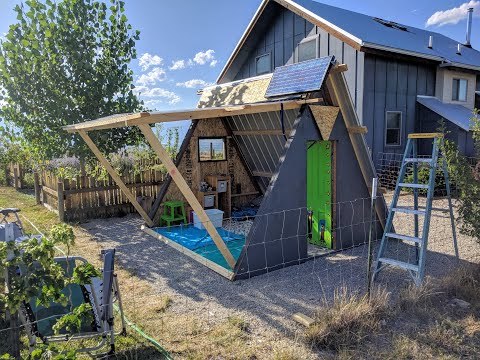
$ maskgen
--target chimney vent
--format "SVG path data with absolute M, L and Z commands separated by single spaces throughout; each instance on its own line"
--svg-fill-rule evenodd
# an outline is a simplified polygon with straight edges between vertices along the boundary
M 460 55 L 461 55 L 461 46 L 463 45 L 459 44 L 457 46 L 457 54 Z
M 429 41 L 428 48 L 432 49 L 433 47 L 433 35 L 430 35 L 429 37 Z
M 473 8 L 469 8 L 467 11 L 468 18 L 467 21 L 467 29 L 465 46 L 472 48 L 471 47 L 471 38 L 472 24 L 473 12 Z

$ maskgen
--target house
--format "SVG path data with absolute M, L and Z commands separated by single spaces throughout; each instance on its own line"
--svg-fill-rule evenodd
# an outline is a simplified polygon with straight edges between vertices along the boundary
M 312 0 L 265 0 L 260 6 L 216 81 L 220 84 L 272 72 L 276 67 L 312 58 L 334 55 L 339 62 L 348 65 L 348 70 L 345 75 L 351 97 L 360 120 L 367 128 L 366 140 L 375 163 L 383 153 L 403 153 L 408 133 L 436 130 L 441 118 L 445 118 L 449 132 L 448 137 L 457 142 L 461 151 L 468 156 L 474 156 L 472 137 L 469 131 L 472 110 L 480 103 L 480 52 L 470 46 L 472 8 L 470 9 L 466 43 L 462 44 L 441 34 L 323 4 Z
M 82 137 L 145 220 L 144 231 L 231 280 L 250 277 L 306 261 L 321 255 L 365 243 L 369 239 L 365 224 L 369 222 L 371 184 L 376 175 L 374 159 L 384 152 L 402 152 L 407 134 L 434 126 L 441 117 L 445 118 L 457 139 L 466 134 L 463 151 L 468 151 L 468 127 L 459 110 L 467 114 L 471 105 L 477 73 L 480 69 L 480 54 L 466 45 L 461 46 L 444 36 L 306 0 L 264 0 L 214 85 L 203 89 L 197 108 L 166 112 L 123 114 L 69 126 L 64 129 Z M 169 172 L 169 176 L 148 215 L 90 138 L 88 132 L 124 126 L 138 126 Z M 172 161 L 150 128 L 151 123 L 190 119 L 192 123 L 176 159 Z M 375 211 L 375 230 L 381 234 L 386 212 L 385 201 L 377 201 Z M 191 217 L 192 224 L 170 225 L 170 220 Z M 180 207 L 178 216 L 171 212 L 176 207 Z M 425 113 L 425 121 L 417 117 Z

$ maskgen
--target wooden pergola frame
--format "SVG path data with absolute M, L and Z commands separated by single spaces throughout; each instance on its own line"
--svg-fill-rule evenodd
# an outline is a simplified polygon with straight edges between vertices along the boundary
M 183 120 L 204 120 L 236 115 L 249 114 L 276 111 L 285 110 L 300 108 L 303 104 L 313 104 L 318 103 L 320 99 L 309 99 L 307 100 L 288 100 L 281 102 L 269 102 L 221 107 L 202 108 L 167 112 L 161 112 L 126 114 L 115 115 L 64 127 L 65 130 L 71 133 L 78 133 L 83 139 L 103 166 L 145 221 L 150 228 L 154 225 L 153 221 L 142 207 L 133 194 L 126 186 L 124 182 L 92 140 L 88 133 L 90 131 L 100 130 L 131 126 L 137 126 L 140 130 L 167 170 L 170 176 L 201 221 L 217 247 L 233 271 L 236 261 L 218 232 L 209 219 L 205 211 L 163 146 L 152 130 L 150 124 Z

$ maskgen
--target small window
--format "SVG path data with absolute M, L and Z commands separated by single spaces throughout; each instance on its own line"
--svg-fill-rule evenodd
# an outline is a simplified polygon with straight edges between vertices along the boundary
M 271 54 L 267 53 L 256 58 L 256 75 L 260 75 L 272 72 L 271 71 Z
M 452 88 L 452 100 L 455 101 L 467 101 L 467 89 L 468 81 L 465 79 L 453 79 Z
M 398 111 L 386 111 L 386 133 L 385 144 L 389 146 L 397 146 L 401 145 L 401 133 L 402 113 Z
M 319 53 L 319 36 L 314 36 L 305 39 L 300 42 L 297 47 L 296 55 L 297 59 L 296 58 L 297 62 L 305 61 L 317 58 Z
M 221 161 L 226 160 L 226 153 L 225 138 L 199 138 L 198 142 L 199 154 L 199 161 Z

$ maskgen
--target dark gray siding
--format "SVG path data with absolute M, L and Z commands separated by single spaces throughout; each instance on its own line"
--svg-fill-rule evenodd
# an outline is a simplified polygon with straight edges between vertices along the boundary
M 241 51 L 244 55 L 235 60 L 231 67 L 233 69 L 239 69 L 234 76 L 235 70 L 230 78 L 223 78 L 224 82 L 243 79 L 256 76 L 255 60 L 257 56 L 271 52 L 272 68 L 295 62 L 295 50 L 297 46 L 303 39 L 318 34 L 320 46 L 319 51 L 320 56 L 334 55 L 338 62 L 348 64 L 348 70 L 345 74 L 348 87 L 354 104 L 361 120 L 362 113 L 363 63 L 364 55 L 310 22 L 277 4 L 266 11 L 266 15 L 259 19 L 259 23 L 249 37 Z
M 367 142 L 372 152 L 372 157 L 375 163 L 383 153 L 403 153 L 408 133 L 419 131 L 419 124 L 416 120 L 416 95 L 423 95 L 434 96 L 435 92 L 436 69 L 434 65 L 421 64 L 365 54 L 365 82 L 363 104 L 363 123 L 368 129 L 366 136 Z M 385 133 L 386 111 L 402 111 L 402 138 L 400 146 L 385 146 Z

